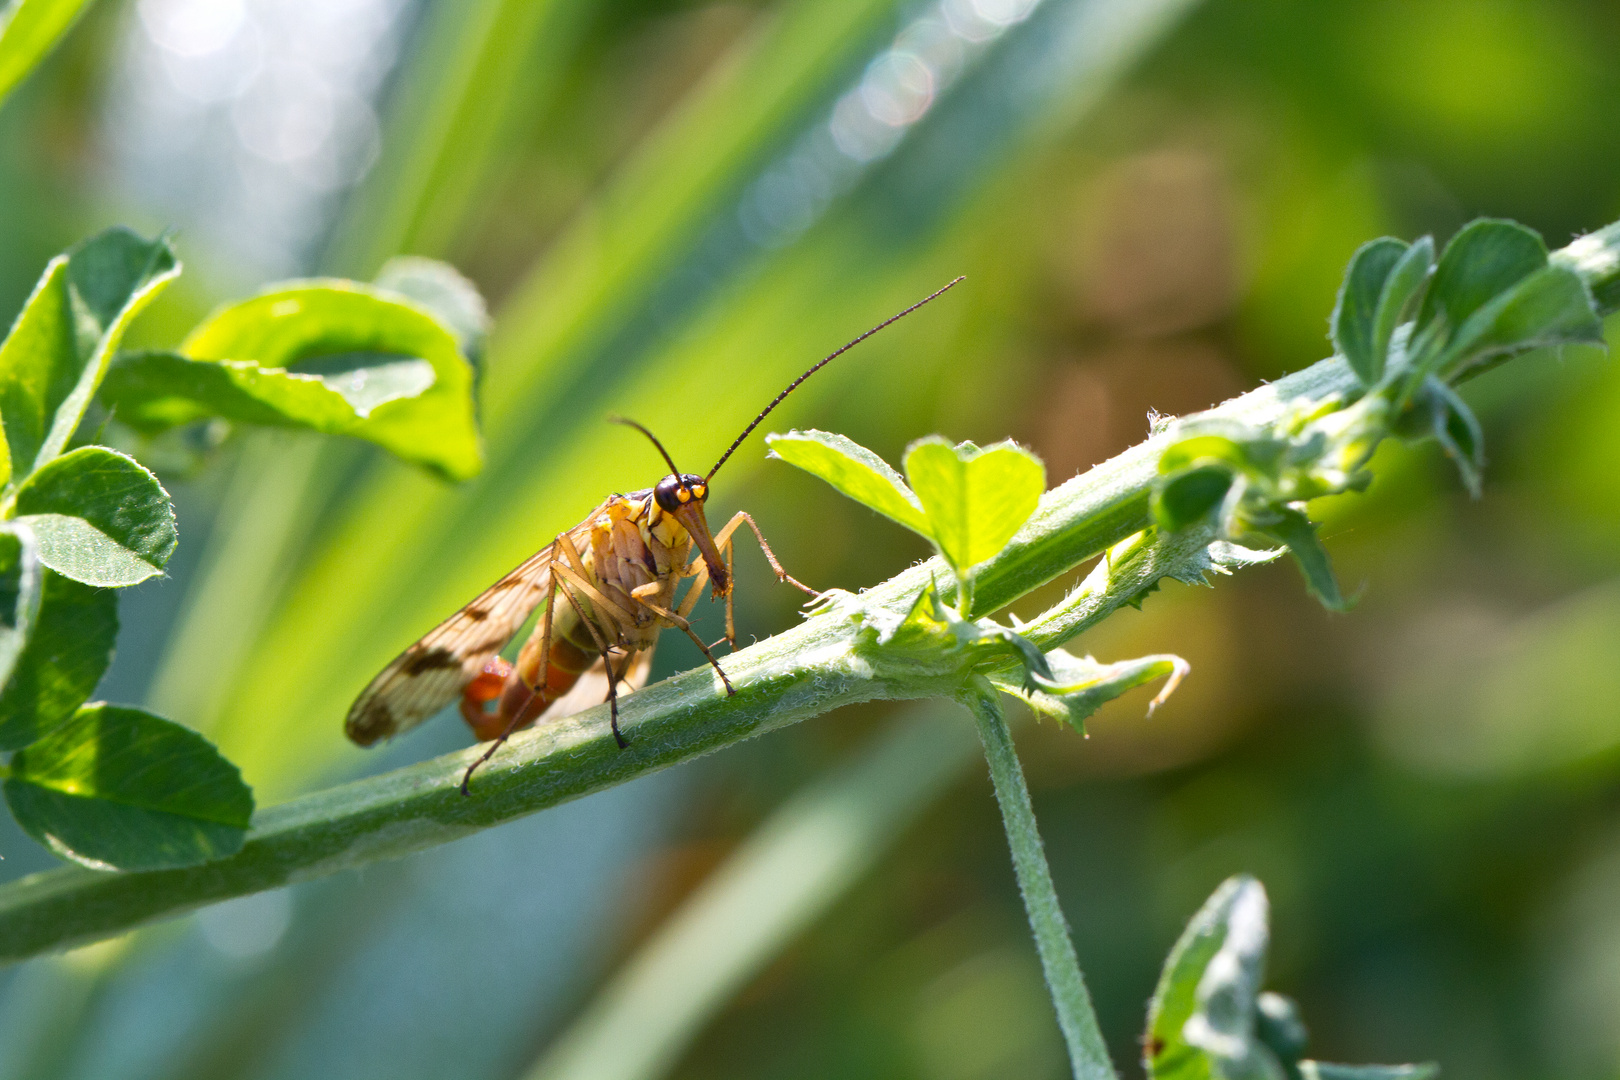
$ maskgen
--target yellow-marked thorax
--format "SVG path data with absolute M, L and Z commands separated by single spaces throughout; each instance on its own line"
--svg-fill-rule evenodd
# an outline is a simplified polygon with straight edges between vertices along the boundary
M 614 617 L 602 621 L 612 623 L 622 644 L 643 648 L 655 638 L 660 626 L 658 615 L 631 596 L 632 590 L 656 582 L 660 587 L 645 598 L 660 607 L 670 608 L 691 548 L 690 534 L 669 514 L 662 512 L 650 492 L 644 495 L 615 497 L 606 504 L 605 512 L 592 527 L 589 554 L 585 556 L 593 583 L 605 597 L 633 616 L 635 624 L 622 627 Z

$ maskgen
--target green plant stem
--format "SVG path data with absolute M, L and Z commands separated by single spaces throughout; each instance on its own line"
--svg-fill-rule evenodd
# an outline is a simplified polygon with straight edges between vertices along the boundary
M 120 932 L 140 923 L 225 899 L 421 850 L 853 702 L 889 697 L 955 696 L 959 685 L 885 681 L 855 653 L 856 630 L 847 620 L 821 615 L 723 661 L 737 693 L 729 699 L 710 669 L 693 670 L 630 695 L 619 711 L 631 747 L 617 750 L 602 707 L 517 736 L 481 771 L 471 799 L 456 791 L 459 774 L 478 752 L 475 747 L 384 775 L 336 787 L 261 811 L 241 853 L 188 870 L 109 875 L 72 866 L 49 871 L 0 887 L 0 959 L 17 959 Z M 1047 493 L 1035 515 L 1004 551 L 977 571 L 978 607 L 995 610 L 1144 528 L 1161 435 Z M 1358 385 L 1346 364 L 1331 359 L 1230 402 L 1219 410 L 1262 422 L 1301 398 L 1316 399 Z M 936 557 L 865 593 L 866 602 L 903 610 L 932 577 L 952 581 L 944 562 Z M 1039 643 L 1050 648 L 1068 627 L 1061 627 Z
M 879 676 L 855 651 L 857 629 L 844 619 L 824 614 L 723 660 L 738 694 L 729 698 L 709 668 L 687 672 L 629 696 L 620 712 L 632 746 L 617 750 L 604 706 L 515 737 L 480 774 L 471 799 L 455 791 L 460 772 L 479 752 L 476 747 L 384 775 L 322 791 L 260 812 L 240 854 L 187 870 L 112 875 L 66 866 L 0 887 L 0 960 L 18 959 L 119 933 L 146 921 L 188 911 L 209 903 L 417 851 L 519 817 L 848 704 L 873 699 L 955 696 L 959 683 Z M 1040 507 L 1007 548 L 976 571 L 975 613 L 996 611 L 1147 527 L 1148 499 L 1167 434 L 1160 434 L 1045 494 Z M 1034 623 L 1032 636 L 1042 648 L 1054 647 L 1086 626 L 1096 611 L 1123 603 L 1175 564 L 1166 547 L 1146 543 L 1135 556 L 1108 560 L 1100 574 L 1124 574 L 1123 589 L 1082 589 Z M 1355 391 L 1359 381 L 1341 359 L 1329 359 L 1211 409 L 1212 413 L 1263 425 L 1293 406 Z M 1581 239 L 1580 269 L 1598 295 L 1620 305 L 1620 225 Z M 936 557 L 864 593 L 865 602 L 903 612 L 929 581 L 952 582 L 949 569 Z
M 980 684 L 961 699 L 974 715 L 988 764 L 1023 900 L 1076 1080 L 1116 1080 L 1117 1075 L 1111 1064 L 1044 853 L 1027 785 L 998 696 L 989 684 L 977 679 Z

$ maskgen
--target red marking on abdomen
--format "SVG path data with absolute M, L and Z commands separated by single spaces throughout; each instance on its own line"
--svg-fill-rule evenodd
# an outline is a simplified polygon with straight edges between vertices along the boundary
M 499 657 L 492 658 L 464 690 L 460 706 L 462 716 L 479 741 L 488 741 L 531 725 L 548 707 L 571 689 L 595 659 L 566 639 L 558 637 L 552 640 L 544 685 L 536 689 L 532 682 L 537 675 L 538 659 L 526 644 L 517 667 Z

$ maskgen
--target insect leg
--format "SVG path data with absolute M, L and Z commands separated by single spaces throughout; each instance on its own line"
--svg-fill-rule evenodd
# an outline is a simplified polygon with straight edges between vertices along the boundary
M 723 639 L 734 652 L 736 648 L 736 640 L 734 616 L 734 590 L 726 592 L 725 601 L 725 634 Z M 732 573 L 734 545 L 731 536 L 726 536 L 721 546 L 721 550 L 730 580 L 736 580 Z
M 469 784 L 473 773 L 492 757 L 517 728 L 520 720 L 528 710 L 528 701 L 524 705 L 514 710 L 504 729 L 483 754 L 467 767 L 461 783 L 461 793 L 465 796 L 470 795 Z M 549 589 L 543 604 L 541 649 L 538 671 L 541 688 L 545 685 L 548 673 L 553 623 L 553 614 L 556 589 Z M 541 690 L 534 687 L 530 699 Z
M 627 748 L 629 744 L 620 731 L 618 721 L 616 686 L 617 680 L 609 653 L 610 646 L 594 623 L 587 617 L 572 587 L 572 573 L 561 573 L 559 577 L 559 586 L 564 596 L 574 608 L 602 655 L 606 664 L 609 682 L 610 727 L 620 749 Z
M 574 547 L 565 535 L 560 535 L 557 540 L 568 558 L 568 562 L 554 565 L 554 571 L 559 579 L 565 580 L 584 594 L 604 617 L 612 618 L 621 625 L 634 625 L 636 621 L 633 616 L 600 592 L 590 582 L 583 563 Z M 581 619 L 589 624 L 590 620 L 580 611 Z
M 683 631 L 697 646 L 711 665 L 720 676 L 729 696 L 736 694 L 728 677 L 709 648 L 692 629 L 687 619 L 677 613 L 643 600 L 644 605 L 655 613 Z
M 692 563 L 688 564 L 689 568 L 696 567 L 691 573 L 692 582 L 676 611 L 683 617 L 689 616 L 709 579 L 707 563 L 697 556 Z
M 755 535 L 761 549 L 778 578 L 781 582 L 790 584 L 813 597 L 821 595 L 788 574 L 777 559 L 752 517 L 744 511 L 739 511 L 715 537 L 717 546 L 730 538 L 732 533 L 743 523 L 747 524 Z

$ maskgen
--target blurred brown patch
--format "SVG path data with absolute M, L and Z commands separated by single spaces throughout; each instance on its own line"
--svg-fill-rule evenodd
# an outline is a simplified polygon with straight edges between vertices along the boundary
M 1208 407 L 1240 392 L 1244 386 L 1234 365 L 1217 345 L 1193 337 L 1168 340 L 1135 340 L 1104 347 L 1078 361 L 1060 361 L 1052 366 L 1033 410 L 1032 445 L 1047 464 L 1049 482 L 1056 483 L 1105 460 L 1148 436 L 1150 412 L 1176 416 Z
M 1111 167 L 1082 192 L 1074 226 L 1063 235 L 1053 261 L 1054 280 L 1069 310 L 1081 322 L 1121 336 L 1160 336 L 1208 325 L 1222 318 L 1233 306 L 1240 288 L 1234 203 L 1221 166 L 1207 154 L 1185 149 L 1165 149 L 1124 159 Z
M 1241 288 L 1234 199 L 1220 163 L 1207 153 L 1189 149 L 1163 149 L 1119 160 L 1082 189 L 1073 212 L 1056 229 L 1050 260 L 1053 311 L 1069 341 L 1051 367 L 1031 411 L 1031 441 L 1045 459 L 1054 483 L 1111 457 L 1148 435 L 1148 413 L 1177 415 L 1205 408 L 1243 390 L 1243 379 L 1211 334 L 1193 335 L 1227 317 Z
M 734 844 L 718 840 L 701 840 L 668 846 L 654 851 L 632 866 L 624 887 L 626 894 L 635 898 L 626 927 L 616 942 L 616 961 L 631 957 L 733 852 Z

